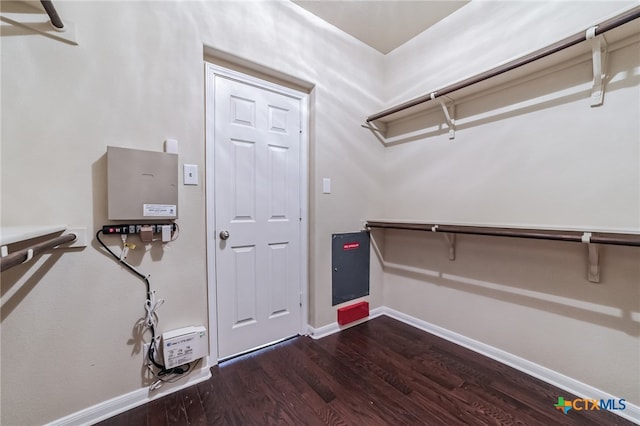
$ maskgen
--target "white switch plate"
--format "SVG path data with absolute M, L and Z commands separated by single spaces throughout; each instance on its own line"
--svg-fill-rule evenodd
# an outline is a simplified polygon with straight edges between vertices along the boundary
M 183 168 L 184 178 L 184 185 L 198 185 L 198 165 L 184 164 Z
M 331 192 L 331 179 L 329 178 L 323 178 L 323 193 L 326 194 L 330 194 Z

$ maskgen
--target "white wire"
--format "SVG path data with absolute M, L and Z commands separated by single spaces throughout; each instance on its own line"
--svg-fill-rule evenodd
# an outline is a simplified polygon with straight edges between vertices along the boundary
M 176 223 L 174 223 L 175 227 L 176 227 L 176 231 L 173 233 L 172 238 L 170 241 L 176 241 L 179 235 L 179 225 Z
M 121 239 L 123 244 L 123 248 L 120 256 L 120 260 L 122 263 L 127 256 L 129 248 L 128 247 L 126 243 L 127 239 L 127 234 L 121 234 Z
M 156 300 L 155 295 L 155 290 L 150 293 L 145 305 L 146 312 L 146 316 L 144 321 L 144 325 L 148 328 L 155 328 L 157 325 L 157 317 L 156 310 L 164 303 L 164 299 L 160 299 Z

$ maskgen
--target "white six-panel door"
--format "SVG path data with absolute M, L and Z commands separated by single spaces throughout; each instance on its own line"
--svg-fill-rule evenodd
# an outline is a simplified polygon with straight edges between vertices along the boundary
M 215 270 L 217 310 L 218 358 L 222 359 L 300 333 L 302 319 L 301 246 L 301 143 L 301 99 L 221 75 L 214 75 L 214 152 Z

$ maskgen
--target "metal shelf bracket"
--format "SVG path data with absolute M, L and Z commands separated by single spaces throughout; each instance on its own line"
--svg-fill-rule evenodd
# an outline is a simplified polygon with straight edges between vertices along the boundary
M 449 260 L 451 261 L 455 260 L 456 251 L 455 253 L 456 245 L 456 234 L 446 233 L 444 233 L 445 240 L 446 240 L 449 246 Z
M 454 259 L 455 261 L 456 238 L 456 234 L 444 232 L 443 235 L 449 247 L 448 256 L 449 260 L 453 261 Z M 431 231 L 434 232 L 438 232 L 438 225 L 435 225 L 431 227 Z
M 452 140 L 455 138 L 455 119 L 451 116 L 455 114 L 455 105 L 449 98 L 450 104 L 448 107 L 442 98 L 436 98 L 438 92 L 431 92 L 430 96 L 432 100 L 437 100 L 441 106 L 444 113 L 445 117 L 449 130 L 449 139 Z
M 377 123 L 375 124 L 371 122 L 370 123 L 362 124 L 361 127 L 368 129 L 373 133 L 379 135 L 384 139 L 386 138 L 387 127 L 385 123 Z
M 597 26 L 593 26 L 586 31 L 586 40 L 590 43 L 592 48 L 593 78 L 593 84 L 591 92 L 591 107 L 603 105 L 604 89 L 606 74 L 606 64 L 608 45 L 603 35 L 595 36 Z
M 588 232 L 585 232 L 582 237 L 582 242 L 587 244 L 588 252 L 588 264 L 587 277 L 588 281 L 596 283 L 600 283 L 600 266 L 599 262 L 600 258 L 600 249 L 599 245 L 590 242 L 592 234 Z

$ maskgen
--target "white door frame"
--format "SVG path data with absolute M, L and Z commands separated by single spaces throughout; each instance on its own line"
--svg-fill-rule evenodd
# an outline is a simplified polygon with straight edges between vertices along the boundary
M 300 277 L 302 301 L 300 331 L 301 336 L 308 333 L 308 272 L 309 268 L 308 255 L 308 237 L 309 233 L 308 218 L 308 145 L 309 141 L 308 126 L 308 107 L 309 97 L 307 93 L 285 87 L 238 72 L 205 62 L 206 107 L 205 112 L 205 185 L 206 207 L 206 242 L 207 276 L 209 349 L 208 366 L 218 365 L 217 293 L 215 261 L 217 238 L 215 219 L 214 166 L 214 125 L 215 111 L 214 106 L 215 86 L 214 81 L 216 76 L 220 76 L 246 84 L 283 94 L 300 100 L 301 119 L 300 180 L 300 203 L 301 207 L 300 238 L 301 262 Z

